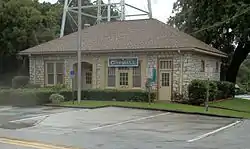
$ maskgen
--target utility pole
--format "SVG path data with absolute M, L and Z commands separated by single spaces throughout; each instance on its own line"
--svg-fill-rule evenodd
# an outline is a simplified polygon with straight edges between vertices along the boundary
M 81 0 L 78 0 L 78 26 L 77 41 L 77 55 L 78 67 L 77 71 L 78 69 L 77 79 L 78 77 L 77 84 L 78 82 L 77 97 L 78 103 L 82 102 L 81 101 L 81 60 L 82 62 L 81 57 L 81 46 L 82 40 L 81 36 L 82 26 L 82 16 L 81 11 L 82 13 L 81 9 L 82 3 L 81 5 Z

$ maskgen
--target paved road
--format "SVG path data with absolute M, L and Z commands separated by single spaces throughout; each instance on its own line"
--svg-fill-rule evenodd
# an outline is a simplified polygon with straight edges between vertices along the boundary
M 1 144 L 1 140 L 6 142 L 3 137 L 7 137 L 7 142 L 18 143 L 15 139 L 20 139 L 23 141 L 19 145 L 21 149 L 29 147 L 26 145 L 34 145 L 34 141 L 41 142 L 34 148 L 45 148 L 46 144 L 52 144 L 55 146 L 68 146 L 63 149 L 74 147 L 86 149 L 162 149 L 168 148 L 179 149 L 189 149 L 193 148 L 200 149 L 224 149 L 237 149 L 235 148 L 245 149 L 249 147 L 250 134 L 245 130 L 250 130 L 250 121 L 246 120 L 234 126 L 207 137 L 202 138 L 190 143 L 188 141 L 204 135 L 236 122 L 238 119 L 230 119 L 202 116 L 167 113 L 157 111 L 135 110 L 119 108 L 105 108 L 89 110 L 61 109 L 51 109 L 49 110 L 44 107 L 32 108 L 34 109 L 20 108 L 7 109 L 0 111 L 0 123 L 2 124 L 0 130 L 0 148 L 5 148 L 16 149 L 16 146 L 11 146 L 11 144 Z
M 250 95 L 237 95 L 234 97 L 238 98 L 250 100 Z

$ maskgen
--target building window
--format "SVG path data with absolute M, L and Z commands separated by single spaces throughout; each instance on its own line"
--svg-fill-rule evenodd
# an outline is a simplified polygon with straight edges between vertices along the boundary
M 64 82 L 64 63 L 62 62 L 50 62 L 46 63 L 46 74 L 47 82 L 46 84 L 50 85 L 63 84 Z
M 115 87 L 116 83 L 116 74 L 115 76 L 116 73 L 115 68 L 111 67 L 109 67 L 108 70 L 108 82 L 107 80 L 108 84 L 107 82 L 108 87 Z
M 215 70 L 217 74 L 219 71 L 219 62 L 216 62 L 216 70 Z
M 203 60 L 201 60 L 201 72 L 205 72 L 205 61 Z
M 141 62 L 139 62 L 139 66 L 134 68 L 133 69 L 133 87 L 141 87 Z
M 86 72 L 85 76 L 86 78 L 86 84 L 92 84 L 92 72 Z
M 161 82 L 163 87 L 167 87 L 170 86 L 170 74 L 168 73 L 162 73 L 161 76 L 162 82 Z
M 120 75 L 120 85 L 123 86 L 128 86 L 128 73 L 126 72 L 121 72 Z
M 160 62 L 160 69 L 172 69 L 173 68 L 173 64 L 172 60 L 163 60 L 161 61 Z

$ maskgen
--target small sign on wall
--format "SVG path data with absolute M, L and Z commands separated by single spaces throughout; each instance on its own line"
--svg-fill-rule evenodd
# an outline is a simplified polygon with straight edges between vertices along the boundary
M 75 76 L 75 74 L 74 70 L 71 70 L 70 73 L 70 78 L 74 78 Z
M 108 67 L 137 67 L 139 66 L 138 57 L 112 57 L 108 58 Z

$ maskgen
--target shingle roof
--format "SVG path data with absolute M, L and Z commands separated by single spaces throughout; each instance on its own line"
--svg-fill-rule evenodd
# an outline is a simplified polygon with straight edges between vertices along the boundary
M 83 50 L 93 51 L 96 50 L 101 51 L 120 50 L 124 50 L 128 49 L 136 51 L 138 49 L 163 49 L 190 48 L 196 48 L 202 50 L 219 54 L 225 55 L 226 54 L 204 43 L 189 35 L 179 31 L 155 19 L 148 19 L 144 20 L 118 21 L 114 22 L 104 23 L 92 26 L 87 28 L 82 31 L 82 44 Z M 19 53 L 23 54 L 31 54 L 53 52 L 75 52 L 77 48 L 77 32 L 68 35 L 28 49 Z

